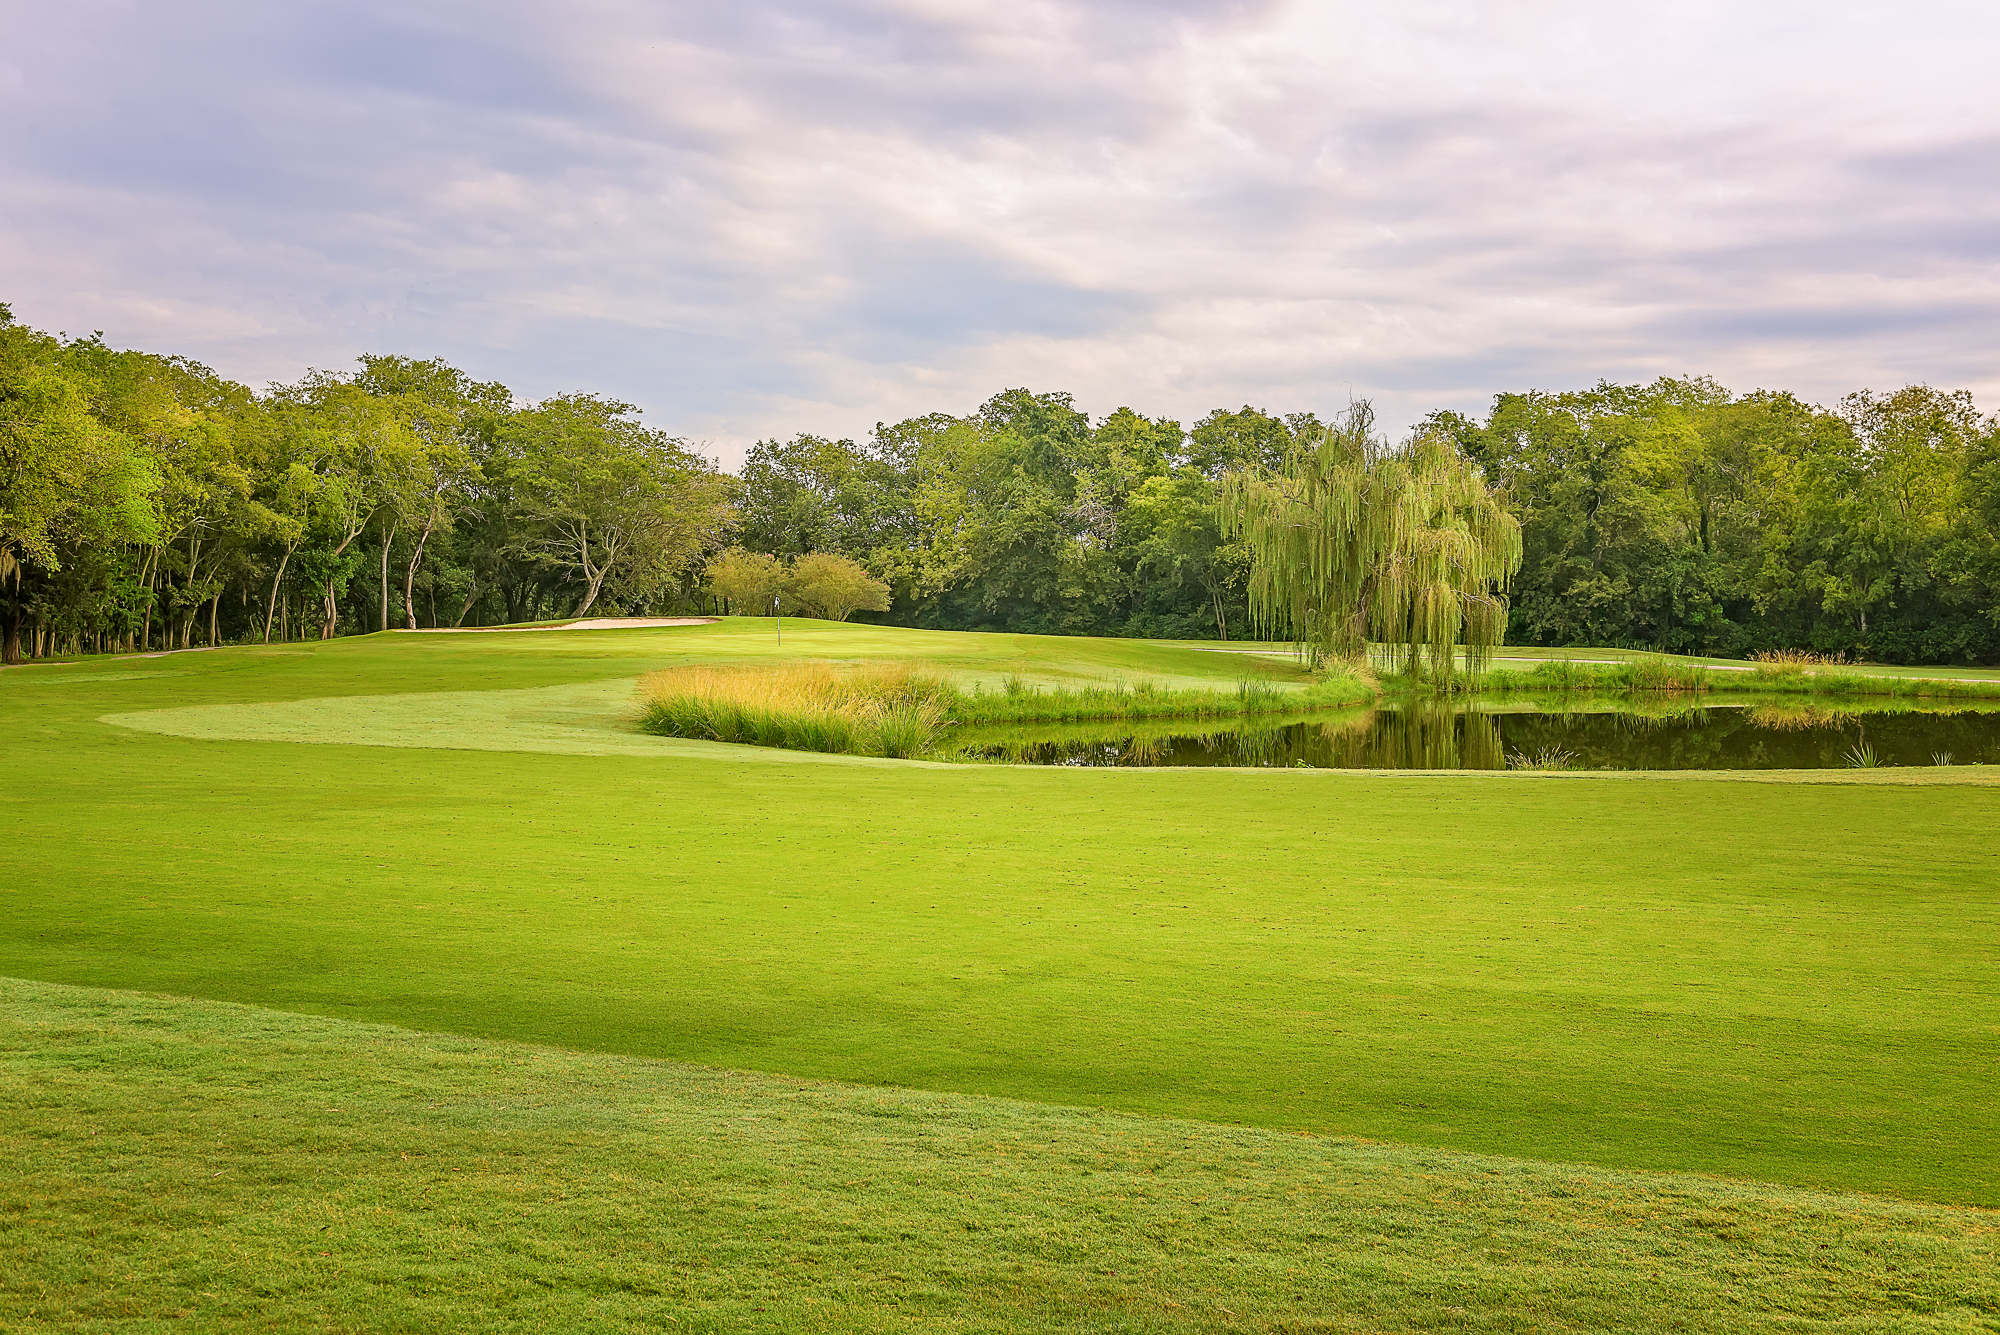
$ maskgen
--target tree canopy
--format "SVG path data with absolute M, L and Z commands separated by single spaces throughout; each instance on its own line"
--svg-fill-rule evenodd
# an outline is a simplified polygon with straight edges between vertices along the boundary
M 1921 385 L 1855 393 L 1824 407 L 1775 389 L 1736 394 L 1705 378 L 1499 394 L 1482 418 L 1438 411 L 1402 441 L 1382 442 L 1354 415 L 1219 408 L 1191 424 L 1125 406 L 1094 420 L 1066 394 L 1008 388 L 972 410 L 879 424 L 860 441 L 813 433 L 758 442 L 733 476 L 614 399 L 579 392 L 528 404 L 441 361 L 375 355 L 256 393 L 194 362 L 26 329 L 0 306 L 0 611 L 9 655 L 323 636 L 405 627 L 497 624 L 587 613 L 764 611 L 781 588 L 786 606 L 936 628 L 1176 638 L 1236 637 L 1255 621 L 1339 653 L 1366 636 L 1441 667 L 1440 645 L 1488 646 L 1503 610 L 1509 643 L 1627 647 L 1730 656 L 1782 646 L 1901 662 L 2000 663 L 2000 428 L 1965 393 Z M 1333 507 L 1292 583 L 1269 562 L 1287 507 Z M 804 597 L 799 561 L 820 589 L 847 588 L 842 596 Z M 1518 525 L 1519 565 L 1508 582 L 1510 526 Z
M 1375 434 L 1370 406 L 1360 402 L 1331 424 L 1311 429 L 1293 442 L 1278 468 L 1243 467 L 1230 472 L 1218 508 L 1226 532 L 1243 535 L 1252 558 L 1250 602 L 1257 623 L 1286 633 L 1318 662 L 1329 655 L 1358 659 L 1371 640 L 1388 646 L 1397 664 L 1446 684 L 1458 669 L 1461 645 L 1467 665 L 1476 668 L 1503 638 L 1507 619 L 1503 589 L 1521 564 L 1521 528 L 1479 471 L 1443 430 L 1429 424 L 1398 450 Z

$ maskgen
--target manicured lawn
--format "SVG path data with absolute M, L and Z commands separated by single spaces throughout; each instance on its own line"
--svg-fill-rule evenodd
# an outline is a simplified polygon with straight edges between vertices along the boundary
M 1827 780 L 957 768 L 789 756 L 638 737 L 618 718 L 633 675 L 670 662 L 773 654 L 769 622 L 707 628 L 385 638 L 0 672 L 7 776 L 0 821 L 17 870 L 0 888 L 0 974 L 147 989 L 444 1031 L 807 1076 L 1092 1106 L 1617 1167 L 1686 1170 L 1950 1202 L 2000 1205 L 2000 852 L 1993 770 Z M 787 623 L 784 653 L 923 655 L 984 680 L 1142 676 L 1178 684 L 1296 676 L 1289 664 L 1130 642 L 966 636 Z M 167 707 L 176 736 L 97 721 Z M 273 736 L 394 745 L 299 745 Z
M 1121 1332 L 1478 1331 L 1987 1331 L 2000 1304 L 2000 1264 L 1990 1212 L 1664 1174 L 1614 1172 L 964 1096 L 817 1083 L 431 1034 L 220 1004 L 0 980 L 0 1329 L 99 1331 L 722 1331 Z

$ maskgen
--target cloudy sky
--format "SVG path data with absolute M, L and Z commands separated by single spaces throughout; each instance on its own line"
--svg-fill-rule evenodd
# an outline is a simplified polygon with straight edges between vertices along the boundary
M 1191 421 L 1217 405 L 1329 409 L 1368 396 L 1398 425 L 1436 406 L 1479 411 L 1496 391 L 1705 372 L 1736 388 L 1789 387 L 1820 400 L 1920 379 L 2000 401 L 2000 7 L 1987 0 L 1687 2 L 1037 3 L 522 0 L 0 0 L 0 295 L 28 323 L 196 357 L 255 385 L 378 350 L 444 356 L 527 397 L 584 388 L 623 398 L 732 461 L 760 435 L 862 434 L 874 421 L 970 408 L 1003 386 L 1067 390 L 1097 415 L 1123 404 Z

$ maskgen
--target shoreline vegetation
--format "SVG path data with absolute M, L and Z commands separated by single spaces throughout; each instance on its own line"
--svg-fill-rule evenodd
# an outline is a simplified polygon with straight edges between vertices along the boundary
M 953 730 L 1013 725 L 1174 720 L 1209 722 L 1284 714 L 1301 714 L 1437 698 L 1433 683 L 1397 676 L 1380 679 L 1356 665 L 1332 664 L 1301 689 L 1243 679 L 1230 689 L 1176 688 L 1150 683 L 1038 686 L 1009 675 L 996 690 L 958 685 L 941 672 L 899 661 L 848 663 L 808 660 L 794 663 L 750 666 L 684 666 L 648 673 L 640 682 L 639 728 L 653 735 L 827 753 L 900 759 L 958 759 Z M 2000 683 L 1872 675 L 1805 655 L 1778 655 L 1757 662 L 1750 672 L 1724 672 L 1662 655 L 1606 664 L 1555 658 L 1529 669 L 1491 669 L 1469 676 L 1448 698 L 1456 702 L 1591 696 L 1639 701 L 1684 701 L 1699 697 L 1789 696 L 1815 699 L 1929 701 L 2000 700 Z
M 770 667 L 687 666 L 652 672 L 641 679 L 640 729 L 655 735 L 833 753 L 906 759 L 937 755 L 950 730 L 960 726 L 1179 718 L 1202 720 L 1335 709 L 1373 702 L 1378 691 L 1372 678 L 1354 669 L 1333 669 L 1302 689 L 1288 690 L 1263 682 L 1240 680 L 1233 690 L 1171 688 L 1152 683 L 1039 687 L 1009 675 L 997 691 L 957 686 L 940 674 L 898 662 L 845 664 L 811 661 Z
M 1466 695 L 1547 694 L 1778 694 L 1839 697 L 1868 696 L 1919 699 L 2000 699 L 2000 682 L 1871 674 L 1843 662 L 1800 653 L 1773 653 L 1753 659 L 1750 671 L 1722 670 L 1662 655 L 1612 663 L 1593 663 L 1564 658 L 1552 658 L 1529 669 L 1489 669 L 1472 676 Z M 1431 689 L 1430 684 L 1389 679 L 1399 690 Z

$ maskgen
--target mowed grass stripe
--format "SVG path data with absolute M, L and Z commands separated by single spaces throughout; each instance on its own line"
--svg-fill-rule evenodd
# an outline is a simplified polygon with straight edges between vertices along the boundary
M 0 980 L 0 1326 L 82 1330 L 145 1329 L 1049 1331 L 1980 1331 L 2000 1305 L 1991 1213 L 1670 1175 L 1631 1174 L 959 1096 L 821 1083 L 434 1035 L 229 1005 Z
M 403 658 L 402 643 L 376 641 L 285 663 L 217 666 L 170 680 L 10 695 L 13 790 L 0 803 L 10 842 L 41 859 L 4 891 L 0 970 L 34 978 L 149 988 L 453 1031 L 806 1075 L 993 1094 L 1620 1166 L 1687 1169 L 1977 1204 L 2000 1200 L 1992 1138 L 2000 1048 L 1992 788 L 1343 776 L 1295 773 L 1112 773 L 457 752 L 195 741 L 98 725 L 97 713 L 382 685 L 438 691 L 460 681 L 523 688 L 535 655 Z M 548 676 L 580 682 L 645 665 L 627 644 L 548 656 Z M 1084 641 L 1070 670 L 1098 669 Z

